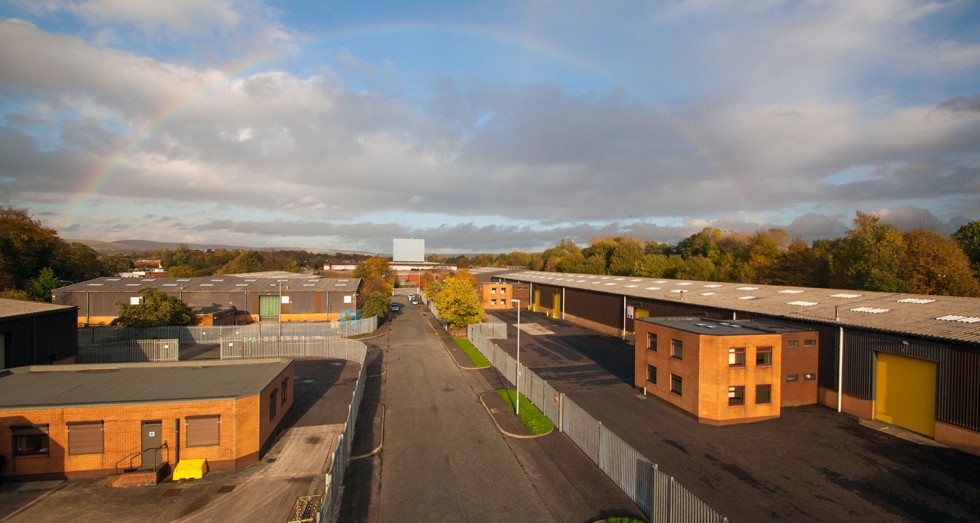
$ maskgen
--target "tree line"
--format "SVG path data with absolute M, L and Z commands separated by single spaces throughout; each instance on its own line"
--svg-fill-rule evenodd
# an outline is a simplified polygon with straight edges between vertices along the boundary
M 904 232 L 893 225 L 881 222 L 879 216 L 858 211 L 851 230 L 842 238 L 818 240 L 809 244 L 801 239 L 791 239 L 783 229 L 771 229 L 744 234 L 707 227 L 674 245 L 637 239 L 631 236 L 600 237 L 584 248 L 567 238 L 541 253 L 512 252 L 505 254 L 450 258 L 430 257 L 432 261 L 455 263 L 461 267 L 483 266 L 518 267 L 541 271 L 747 283 L 980 297 L 980 221 L 971 221 L 948 236 L 924 228 Z

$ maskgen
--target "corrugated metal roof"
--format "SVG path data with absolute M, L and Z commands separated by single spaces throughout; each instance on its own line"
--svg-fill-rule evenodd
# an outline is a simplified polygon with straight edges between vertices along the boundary
M 221 291 L 262 291 L 279 293 L 280 282 L 284 291 L 356 292 L 361 280 L 357 278 L 323 278 L 294 275 L 290 277 L 269 278 L 226 276 L 217 276 L 186 278 L 131 278 L 109 277 L 99 278 L 55 289 L 52 294 L 67 292 L 137 292 L 141 289 L 149 287 L 165 291 L 178 291 L 187 292 L 204 291 L 208 292 Z
M 679 302 L 721 309 L 869 329 L 962 342 L 980 343 L 980 298 L 942 296 L 753 284 L 727 283 L 668 279 L 521 271 L 498 276 L 506 279 L 614 294 L 637 298 Z
M 185 401 L 209 399 L 238 398 L 258 393 L 282 372 L 292 361 L 285 358 L 242 362 L 205 362 L 145 363 L 101 365 L 62 365 L 19 367 L 0 373 L 0 408 L 20 408 Z
M 0 319 L 11 319 L 19 317 L 75 309 L 74 306 L 57 305 L 49 303 L 9 299 L 0 299 Z

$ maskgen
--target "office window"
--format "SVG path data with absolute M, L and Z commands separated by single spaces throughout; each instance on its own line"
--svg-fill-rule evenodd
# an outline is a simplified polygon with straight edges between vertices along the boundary
M 729 349 L 729 367 L 745 367 L 745 347 L 733 347 Z
M 274 419 L 277 413 L 278 397 L 278 390 L 274 389 L 271 393 L 269 397 L 269 417 L 270 421 Z
M 67 423 L 68 435 L 68 455 L 94 454 L 103 454 L 103 421 L 91 421 L 89 422 L 75 422 Z
M 817 345 L 817 340 L 815 339 L 806 339 L 808 340 L 804 340 L 804 346 L 808 347 L 812 347 Z
M 189 416 L 185 418 L 186 443 L 187 447 L 212 446 L 216 446 L 220 444 L 220 416 L 216 415 L 209 415 L 205 416 Z
M 671 341 L 671 356 L 678 359 L 683 359 L 683 345 L 681 340 L 673 339 Z
M 786 345 L 787 348 L 795 348 L 799 347 L 799 340 L 787 340 Z
M 758 404 L 766 404 L 771 403 L 771 384 L 765 384 L 763 385 L 756 385 L 756 397 L 755 402 Z
M 796 382 L 799 380 L 799 376 L 796 374 L 786 375 L 786 381 L 789 382 Z
M 682 395 L 682 388 L 683 386 L 681 377 L 675 374 L 671 374 L 671 392 L 676 394 L 680 396 Z
M 756 352 L 756 366 L 767 366 L 772 364 L 772 347 L 757 347 Z
M 647 346 L 648 350 L 656 352 L 657 348 L 657 333 L 648 333 L 647 338 Z
M 647 380 L 652 383 L 657 384 L 657 367 L 650 365 L 648 365 L 648 369 Z
M 804 376 L 804 380 L 807 381 L 811 381 L 816 379 L 816 374 L 814 373 L 805 373 Z
M 728 405 L 733 406 L 744 405 L 745 387 L 743 386 L 730 386 L 728 389 Z
M 11 431 L 13 435 L 14 443 L 13 456 L 49 455 L 48 423 L 47 424 L 31 425 L 11 426 Z
M 491 305 L 495 306 L 496 304 L 497 306 L 497 300 L 495 299 L 491 299 Z
M 497 288 L 495 287 L 491 287 L 491 294 L 496 294 L 497 292 Z

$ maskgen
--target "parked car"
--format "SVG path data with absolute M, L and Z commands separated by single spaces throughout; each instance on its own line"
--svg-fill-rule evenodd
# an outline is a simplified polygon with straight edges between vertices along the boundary
M 390 307 L 391 311 L 396 312 L 400 310 L 401 306 L 400 304 L 396 302 L 391 302 Z

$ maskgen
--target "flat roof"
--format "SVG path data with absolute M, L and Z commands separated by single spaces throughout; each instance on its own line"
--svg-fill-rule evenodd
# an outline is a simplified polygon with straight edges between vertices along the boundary
M 293 361 L 279 358 L 241 361 L 200 361 L 157 363 L 89 364 L 32 366 L 0 370 L 0 409 L 72 407 L 87 405 L 153 403 L 242 398 L 259 393 Z
M 699 317 L 645 317 L 636 319 L 639 321 L 668 327 L 683 331 L 706 335 L 721 336 L 768 334 L 780 334 L 788 332 L 815 332 L 808 329 L 796 328 L 765 323 L 754 320 L 721 320 Z
M 75 306 L 57 305 L 49 303 L 22 300 L 8 299 L 0 299 L 0 319 L 12 319 L 20 317 L 77 309 Z
M 673 302 L 731 311 L 754 313 L 775 317 L 848 327 L 870 329 L 936 339 L 980 344 L 980 298 L 976 298 L 853 290 L 653 278 L 526 271 L 497 275 L 503 279 L 562 287 L 664 302 Z
M 52 293 L 56 295 L 62 292 L 137 292 L 143 288 L 150 287 L 166 292 L 230 292 L 263 292 L 271 294 L 278 294 L 281 284 L 283 293 L 314 291 L 325 292 L 356 292 L 360 284 L 361 278 L 323 278 L 293 274 L 288 277 L 242 277 L 230 275 L 184 278 L 136 278 L 108 277 L 98 278 L 56 289 Z

